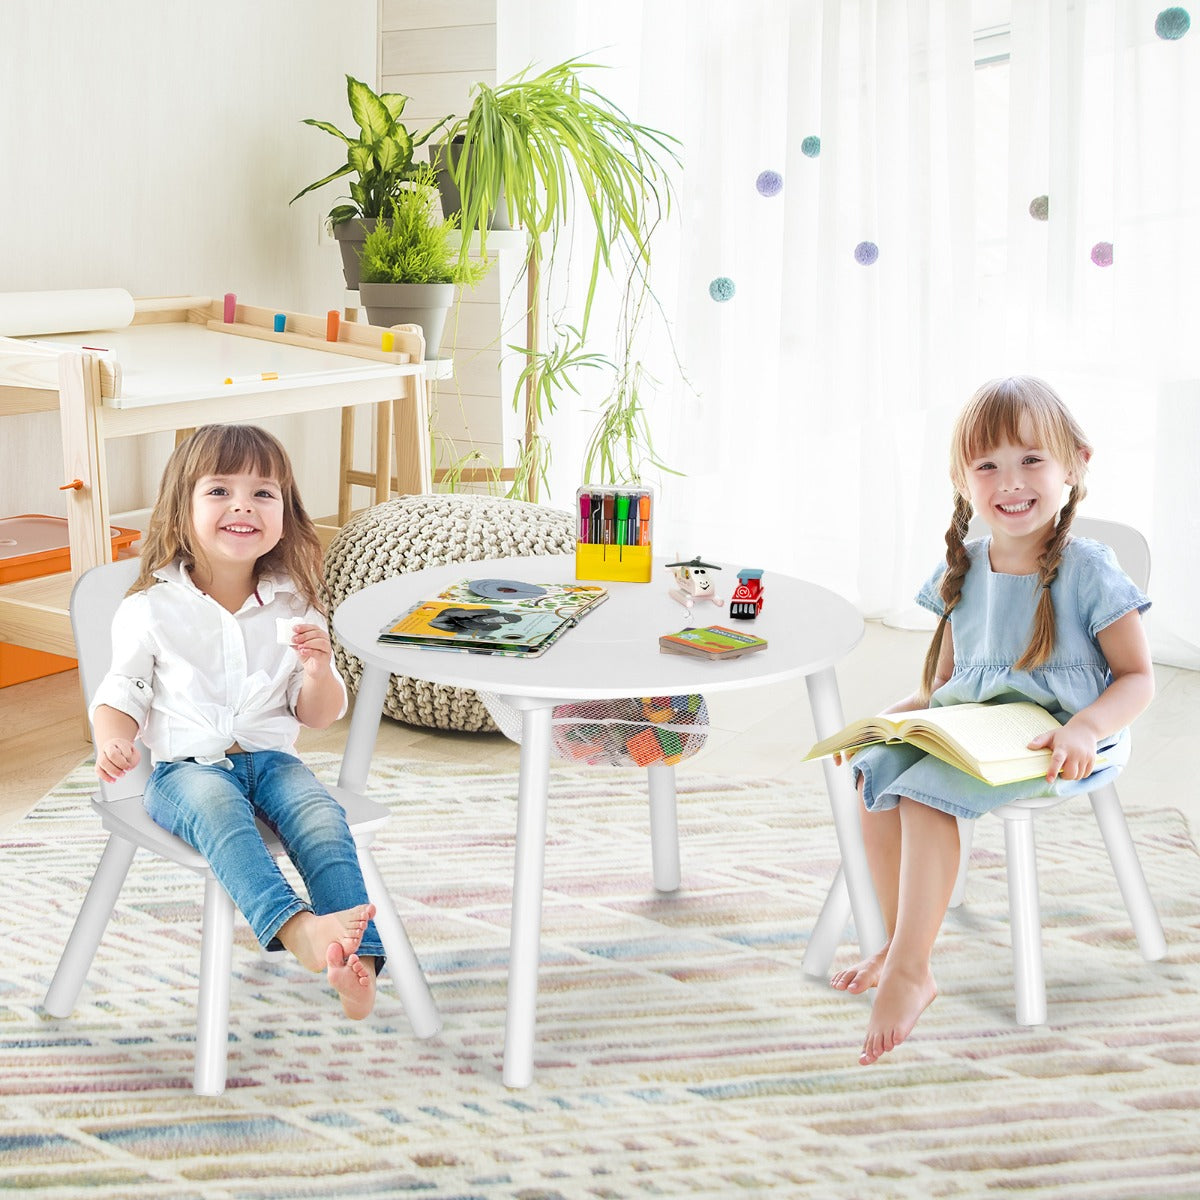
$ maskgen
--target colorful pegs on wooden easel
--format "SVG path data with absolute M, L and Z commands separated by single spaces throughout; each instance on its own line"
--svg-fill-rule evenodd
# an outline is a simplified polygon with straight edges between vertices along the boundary
M 281 333 L 286 331 L 286 314 L 277 312 L 274 316 L 274 332 Z
M 381 349 L 385 352 L 392 352 L 394 348 L 394 334 L 390 331 L 384 331 L 381 335 Z
M 337 310 L 328 310 L 327 314 L 326 331 L 326 341 L 331 342 L 337 342 L 339 339 L 339 328 L 340 318 Z

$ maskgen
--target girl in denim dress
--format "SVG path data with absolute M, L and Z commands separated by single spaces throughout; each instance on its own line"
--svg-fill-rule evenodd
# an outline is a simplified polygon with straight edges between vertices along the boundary
M 348 1017 L 361 1020 L 372 1011 L 383 952 L 344 810 L 294 753 L 299 725 L 323 729 L 346 711 L 346 687 L 332 665 L 330 640 L 320 602 L 322 552 L 314 527 L 303 507 L 285 450 L 272 435 L 252 426 L 211 425 L 200 428 L 176 448 L 168 461 L 141 554 L 141 573 L 113 619 L 113 662 L 91 705 L 98 775 L 111 782 L 139 763 L 139 735 L 154 764 L 143 799 L 153 821 L 201 852 L 265 949 L 286 948 L 311 971 L 325 971 Z M 275 830 L 305 883 L 308 900 L 297 894 L 262 841 L 257 819 Z
M 974 818 L 1016 798 L 1071 795 L 1115 778 L 1129 756 L 1128 725 L 1148 704 L 1155 690 L 1149 651 L 1140 616 L 1151 603 L 1121 570 L 1108 546 L 1071 536 L 1072 519 L 1085 493 L 1084 478 L 1092 447 L 1057 395 L 1037 378 L 1017 377 L 986 383 L 961 412 L 952 435 L 950 475 L 955 489 L 954 517 L 946 535 L 947 555 L 921 590 L 917 601 L 940 617 L 924 666 L 920 689 L 886 711 L 976 702 L 1034 701 L 1055 715 L 1062 727 L 1029 743 L 1053 752 L 1045 779 L 992 787 L 909 745 L 870 747 L 853 757 L 867 854 L 888 937 L 880 952 L 833 976 L 832 987 L 853 992 L 878 988 L 860 1058 L 867 1065 L 903 1042 L 937 992 L 930 966 L 931 950 L 951 897 L 960 853 L 956 817 Z M 973 512 L 987 523 L 991 537 L 963 542 Z

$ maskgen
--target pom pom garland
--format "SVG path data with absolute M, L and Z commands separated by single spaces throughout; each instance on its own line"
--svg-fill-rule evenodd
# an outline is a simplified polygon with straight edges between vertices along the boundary
M 764 170 L 757 177 L 755 183 L 756 189 L 763 197 L 773 197 L 781 191 L 783 186 L 783 178 L 779 172 L 772 170 Z
M 709 285 L 709 295 L 715 302 L 722 303 L 731 299 L 735 293 L 736 289 L 733 280 L 723 276 L 714 278 Z
M 803 140 L 801 144 L 801 153 L 808 157 L 813 158 L 820 156 L 821 146 L 821 140 L 818 136 L 812 135 L 808 135 Z
M 1155 22 L 1155 31 L 1158 37 L 1164 40 L 1177 40 L 1183 37 L 1190 29 L 1190 16 L 1187 10 L 1182 7 L 1175 6 L 1162 10 L 1157 16 Z
M 876 262 L 879 256 L 879 247 L 871 241 L 863 241 L 856 246 L 854 252 L 854 258 L 860 265 L 869 266 Z
M 1097 243 L 1092 247 L 1090 255 L 1092 263 L 1100 267 L 1107 267 L 1113 264 L 1113 248 L 1112 243 L 1103 241 Z

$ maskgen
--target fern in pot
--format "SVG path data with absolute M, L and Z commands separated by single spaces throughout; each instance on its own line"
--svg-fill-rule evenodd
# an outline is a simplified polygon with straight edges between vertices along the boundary
M 423 163 L 412 179 L 389 200 L 389 221 L 379 221 L 368 234 L 361 250 L 359 295 L 372 325 L 418 324 L 425 333 L 427 357 L 437 357 L 446 316 L 459 286 L 473 287 L 485 276 L 490 264 L 459 255 L 458 218 L 442 219 L 432 168 Z

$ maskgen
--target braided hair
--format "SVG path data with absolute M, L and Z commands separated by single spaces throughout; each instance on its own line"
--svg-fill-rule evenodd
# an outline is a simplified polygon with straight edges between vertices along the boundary
M 1052 652 L 1055 635 L 1055 620 L 1051 589 L 1059 569 L 1077 507 L 1087 493 L 1084 478 L 1093 447 L 1056 393 L 1043 381 L 1026 375 L 991 381 L 979 388 L 958 417 L 951 439 L 951 477 L 955 490 L 953 518 L 945 536 L 947 568 L 939 586 L 944 607 L 924 662 L 920 695 L 922 705 L 929 703 L 947 623 L 959 600 L 970 563 L 964 542 L 973 510 L 967 495 L 968 464 L 1004 443 L 1019 445 L 1022 439 L 1022 424 L 1027 421 L 1035 443 L 1046 448 L 1074 477 L 1073 486 L 1038 561 L 1039 594 L 1030 641 L 1014 668 L 1027 671 L 1043 664 Z

